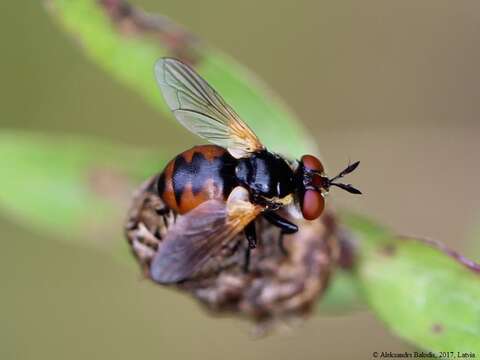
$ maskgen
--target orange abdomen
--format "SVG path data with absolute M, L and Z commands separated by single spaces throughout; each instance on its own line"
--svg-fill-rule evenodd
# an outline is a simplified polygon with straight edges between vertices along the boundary
M 236 183 L 235 176 L 236 159 L 231 156 L 224 148 L 213 145 L 196 146 L 180 154 L 170 161 L 159 178 L 158 183 L 158 187 L 159 195 L 170 208 L 180 214 L 186 213 L 205 201 L 212 199 L 225 200 Z

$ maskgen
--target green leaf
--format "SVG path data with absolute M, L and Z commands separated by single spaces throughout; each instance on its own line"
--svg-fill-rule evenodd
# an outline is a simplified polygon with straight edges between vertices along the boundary
M 118 79 L 139 93 L 154 106 L 172 118 L 160 94 L 154 79 L 153 69 L 155 63 L 160 57 L 173 56 L 189 62 L 211 83 L 252 127 L 267 146 L 281 153 L 297 156 L 317 151 L 314 142 L 294 115 L 247 70 L 225 54 L 203 44 L 191 34 L 164 17 L 150 15 L 121 1 L 71 0 L 49 0 L 48 7 L 54 16 L 75 38 L 81 45 L 88 57 Z
M 343 314 L 354 311 L 364 309 L 365 307 L 364 301 L 359 282 L 358 281 L 352 272 L 344 269 L 337 269 L 327 290 L 318 305 L 318 310 L 320 314 Z
M 351 215 L 346 217 L 346 222 L 358 239 L 358 256 L 355 273 L 366 300 L 376 315 L 382 319 L 393 332 L 421 348 L 434 351 L 452 351 L 480 353 L 480 265 L 460 256 L 436 242 L 396 236 L 389 231 L 358 216 Z
M 148 177 L 159 171 L 165 163 L 166 158 L 158 151 L 148 151 L 68 135 L 58 136 L 2 131 L 0 137 L 0 208 L 17 221 L 35 229 L 56 235 L 60 239 L 79 245 L 111 250 L 124 242 L 117 241 L 122 237 L 122 223 L 133 189 Z

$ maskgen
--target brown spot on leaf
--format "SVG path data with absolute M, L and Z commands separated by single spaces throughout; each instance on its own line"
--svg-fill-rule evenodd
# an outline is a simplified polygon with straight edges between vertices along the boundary
M 431 329 L 433 333 L 438 334 L 443 332 L 444 331 L 444 327 L 443 325 L 439 323 L 436 323 L 432 325 Z
M 101 198 L 108 199 L 115 203 L 126 204 L 132 191 L 133 187 L 127 176 L 112 168 L 103 168 L 97 167 L 91 169 L 87 174 L 87 183 L 88 187 L 93 193 Z
M 383 255 L 388 256 L 390 257 L 395 255 L 396 253 L 396 247 L 393 243 L 389 243 L 382 247 L 380 251 Z
M 191 65 L 195 65 L 199 60 L 201 47 L 199 39 L 180 26 L 163 16 L 150 14 L 143 11 L 123 0 L 97 0 L 101 6 L 105 11 L 117 30 L 123 35 L 128 36 L 135 36 L 148 37 L 160 43 L 162 47 L 166 47 L 170 52 L 170 56 L 177 58 Z

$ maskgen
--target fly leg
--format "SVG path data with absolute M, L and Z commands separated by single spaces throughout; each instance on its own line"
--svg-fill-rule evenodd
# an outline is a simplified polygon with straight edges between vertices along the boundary
M 284 245 L 283 239 L 285 234 L 292 234 L 298 231 L 298 226 L 280 216 L 277 213 L 268 211 L 263 213 L 264 218 L 271 224 L 280 228 L 281 230 L 279 238 L 279 247 L 282 253 L 286 256 L 288 253 Z
M 263 213 L 264 218 L 271 224 L 280 228 L 284 234 L 292 234 L 298 231 L 298 226 L 277 214 L 277 213 L 269 211 L 267 211 Z
M 256 236 L 255 222 L 253 221 L 246 226 L 244 230 L 248 243 L 248 245 L 245 251 L 245 256 L 244 269 L 243 267 L 244 272 L 249 272 L 250 256 L 251 250 L 255 248 L 257 243 Z

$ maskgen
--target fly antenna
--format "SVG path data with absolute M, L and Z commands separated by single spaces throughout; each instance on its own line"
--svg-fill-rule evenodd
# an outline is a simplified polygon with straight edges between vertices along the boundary
M 328 186 L 335 186 L 340 188 L 350 193 L 355 194 L 362 194 L 360 190 L 357 189 L 350 184 L 336 183 L 335 181 L 349 174 L 355 170 L 359 165 L 361 161 L 357 161 L 351 164 L 350 164 L 336 176 L 330 179 L 328 179 Z
M 354 187 L 350 184 L 336 183 L 330 183 L 330 186 L 336 186 L 350 193 L 355 194 L 362 194 L 362 192 Z

